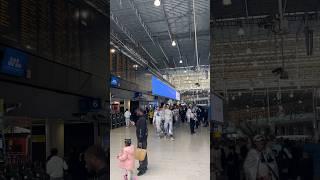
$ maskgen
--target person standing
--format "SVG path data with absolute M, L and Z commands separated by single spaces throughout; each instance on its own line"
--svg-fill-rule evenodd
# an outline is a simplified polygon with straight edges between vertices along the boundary
M 172 110 L 171 110 L 169 105 L 167 105 L 165 110 L 164 112 L 165 122 L 164 126 L 166 131 L 167 138 L 171 138 L 169 139 L 174 140 L 173 135 L 173 114 Z
M 134 167 L 135 163 L 135 157 L 134 153 L 135 149 L 133 145 L 131 143 L 131 139 L 125 139 L 125 146 L 122 150 L 117 157 L 117 158 L 120 162 L 119 163 L 120 168 L 125 169 L 126 171 L 127 180 L 132 180 L 134 179 L 133 174 Z
M 46 171 L 49 176 L 50 176 L 50 180 L 63 180 L 64 178 L 64 171 L 68 170 L 68 167 L 66 163 L 62 158 L 58 156 L 58 150 L 55 148 L 54 147 L 51 151 L 51 154 L 48 159 L 46 167 Z
M 89 172 L 93 172 L 95 175 L 93 179 L 91 180 L 107 180 L 109 176 L 108 177 L 109 168 L 107 168 L 107 154 L 103 149 L 103 148 L 97 145 L 95 145 L 88 148 L 85 153 L 85 158 L 86 166 Z
M 130 125 L 131 112 L 127 109 L 126 109 L 125 113 L 124 113 L 126 125 L 126 127 L 127 129 Z
M 195 133 L 194 128 L 195 130 L 196 116 L 196 115 L 194 111 L 190 109 L 190 128 L 191 134 L 194 134 Z
M 148 134 L 147 123 L 146 118 L 142 109 L 138 108 L 136 111 L 138 118 L 136 125 L 136 133 L 138 145 L 138 148 L 147 149 L 147 140 Z M 139 162 L 140 166 L 139 165 L 138 171 L 139 171 L 137 175 L 140 176 L 146 173 L 148 164 L 148 160 L 147 153 L 144 160 Z

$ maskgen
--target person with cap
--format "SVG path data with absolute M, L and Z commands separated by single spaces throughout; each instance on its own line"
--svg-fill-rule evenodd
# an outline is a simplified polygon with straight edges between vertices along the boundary
M 243 165 L 246 177 L 247 180 L 279 180 L 279 176 L 277 164 L 276 160 L 272 152 L 266 145 L 266 140 L 264 136 L 262 135 L 256 135 L 253 139 L 253 147 L 248 153 Z
M 126 171 L 126 176 L 127 180 L 133 180 L 133 173 L 135 162 L 135 149 L 133 145 L 131 143 L 131 139 L 125 139 L 125 146 L 122 150 L 117 157 L 117 158 L 120 162 L 119 163 L 120 168 L 125 169 Z
M 169 139 L 174 140 L 173 135 L 173 114 L 172 110 L 171 110 L 169 105 L 167 105 L 164 112 L 165 123 L 164 125 L 166 132 L 167 138 L 171 138 Z
M 138 118 L 136 125 L 136 137 L 137 135 L 138 148 L 147 149 L 147 145 L 148 131 L 146 117 L 144 114 L 144 111 L 140 108 L 139 107 L 136 111 Z M 148 159 L 147 155 L 146 155 L 144 160 L 139 162 L 140 166 L 139 165 L 138 171 L 139 171 L 137 175 L 140 176 L 146 173 L 148 164 Z

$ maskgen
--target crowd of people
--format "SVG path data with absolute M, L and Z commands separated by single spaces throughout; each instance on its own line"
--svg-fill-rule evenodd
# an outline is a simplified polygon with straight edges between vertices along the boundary
M 208 110 L 204 108 L 198 107 L 195 105 L 191 105 L 187 106 L 177 105 L 162 104 L 158 107 L 150 107 L 143 109 L 139 108 L 133 112 L 130 112 L 127 108 L 124 114 L 126 121 L 126 128 L 128 128 L 132 125 L 135 125 L 136 129 L 136 135 L 138 144 L 138 148 L 147 150 L 148 127 L 148 123 L 154 126 L 156 134 L 160 138 L 166 137 L 166 139 L 174 141 L 174 131 L 175 127 L 178 127 L 180 123 L 189 123 L 190 129 L 190 133 L 194 134 L 196 130 L 202 123 L 204 127 L 208 127 L 209 124 L 208 119 Z M 135 161 L 134 154 L 134 147 L 131 143 L 131 139 L 125 139 L 124 144 L 125 145 L 117 157 L 120 163 L 120 168 L 126 170 L 126 179 L 130 180 L 134 179 L 133 173 Z M 144 160 L 140 161 L 137 170 L 139 171 L 137 175 L 140 176 L 146 173 L 148 166 L 148 157 L 146 153 Z
M 169 139 L 174 140 L 174 132 L 173 134 L 174 129 L 173 127 L 179 123 L 190 123 L 190 134 L 194 134 L 196 130 L 202 123 L 204 127 L 208 127 L 209 124 L 208 119 L 208 112 L 207 108 L 205 108 L 190 104 L 191 105 L 176 105 L 162 104 L 157 107 L 148 107 L 144 110 L 144 114 L 148 120 L 150 124 L 153 124 L 159 137 L 166 137 Z M 130 125 L 134 125 L 136 123 L 137 119 L 135 114 L 126 109 L 124 114 L 126 121 L 126 125 L 127 129 Z
M 320 178 L 319 172 L 320 170 L 319 166 L 320 160 L 319 154 L 320 152 L 320 144 L 316 144 L 308 142 L 287 140 L 272 138 L 268 138 L 262 135 L 257 135 L 252 138 L 244 139 L 240 139 L 236 141 L 226 140 L 222 141 L 220 140 L 216 140 L 212 143 L 211 158 L 211 175 L 213 176 L 213 180 L 288 180 L 311 180 Z

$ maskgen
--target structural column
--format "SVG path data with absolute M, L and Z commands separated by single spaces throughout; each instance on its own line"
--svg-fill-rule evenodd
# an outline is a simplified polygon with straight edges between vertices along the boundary
M 63 120 L 58 120 L 50 119 L 52 120 L 47 119 L 46 122 L 46 150 L 47 158 L 50 154 L 50 150 L 53 148 L 57 148 L 58 149 L 58 153 L 60 157 L 64 157 L 64 124 Z

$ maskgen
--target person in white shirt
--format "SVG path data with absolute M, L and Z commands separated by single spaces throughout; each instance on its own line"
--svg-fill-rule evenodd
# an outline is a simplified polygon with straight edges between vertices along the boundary
M 128 128 L 130 124 L 131 112 L 129 111 L 128 110 L 127 108 L 124 114 L 126 123 L 126 128 Z
M 189 105 L 189 106 L 186 113 L 187 120 L 188 124 L 190 121 L 192 110 L 191 109 L 191 105 Z
M 190 130 L 191 134 L 192 134 L 196 133 L 194 132 L 194 128 L 196 121 L 196 116 L 194 110 L 193 112 L 194 107 L 193 109 L 191 105 L 190 105 L 187 112 L 187 118 L 189 123 L 190 121 Z
M 167 138 L 170 137 L 172 141 L 173 139 L 174 141 L 173 134 L 173 112 L 171 110 L 169 105 L 167 105 L 164 111 L 164 116 L 165 122 L 164 126 L 166 131 L 167 137 Z
M 246 177 L 247 180 L 267 179 L 270 180 L 279 180 L 279 175 L 277 163 L 275 158 L 271 150 L 266 145 L 266 140 L 264 136 L 260 135 L 256 135 L 253 139 L 254 143 L 254 148 L 251 149 L 248 153 L 243 165 L 244 170 Z
M 160 136 L 161 130 L 161 125 L 160 127 L 162 119 L 163 118 L 162 115 L 161 111 L 159 107 L 157 107 L 154 113 L 153 122 L 154 125 L 156 129 L 157 135 Z
M 54 147 L 51 151 L 51 154 L 49 158 L 48 159 L 46 167 L 46 171 L 49 176 L 50 176 L 50 180 L 63 180 L 64 175 L 64 171 L 68 169 L 68 167 L 66 163 L 62 158 L 58 156 L 58 150 L 55 148 Z

